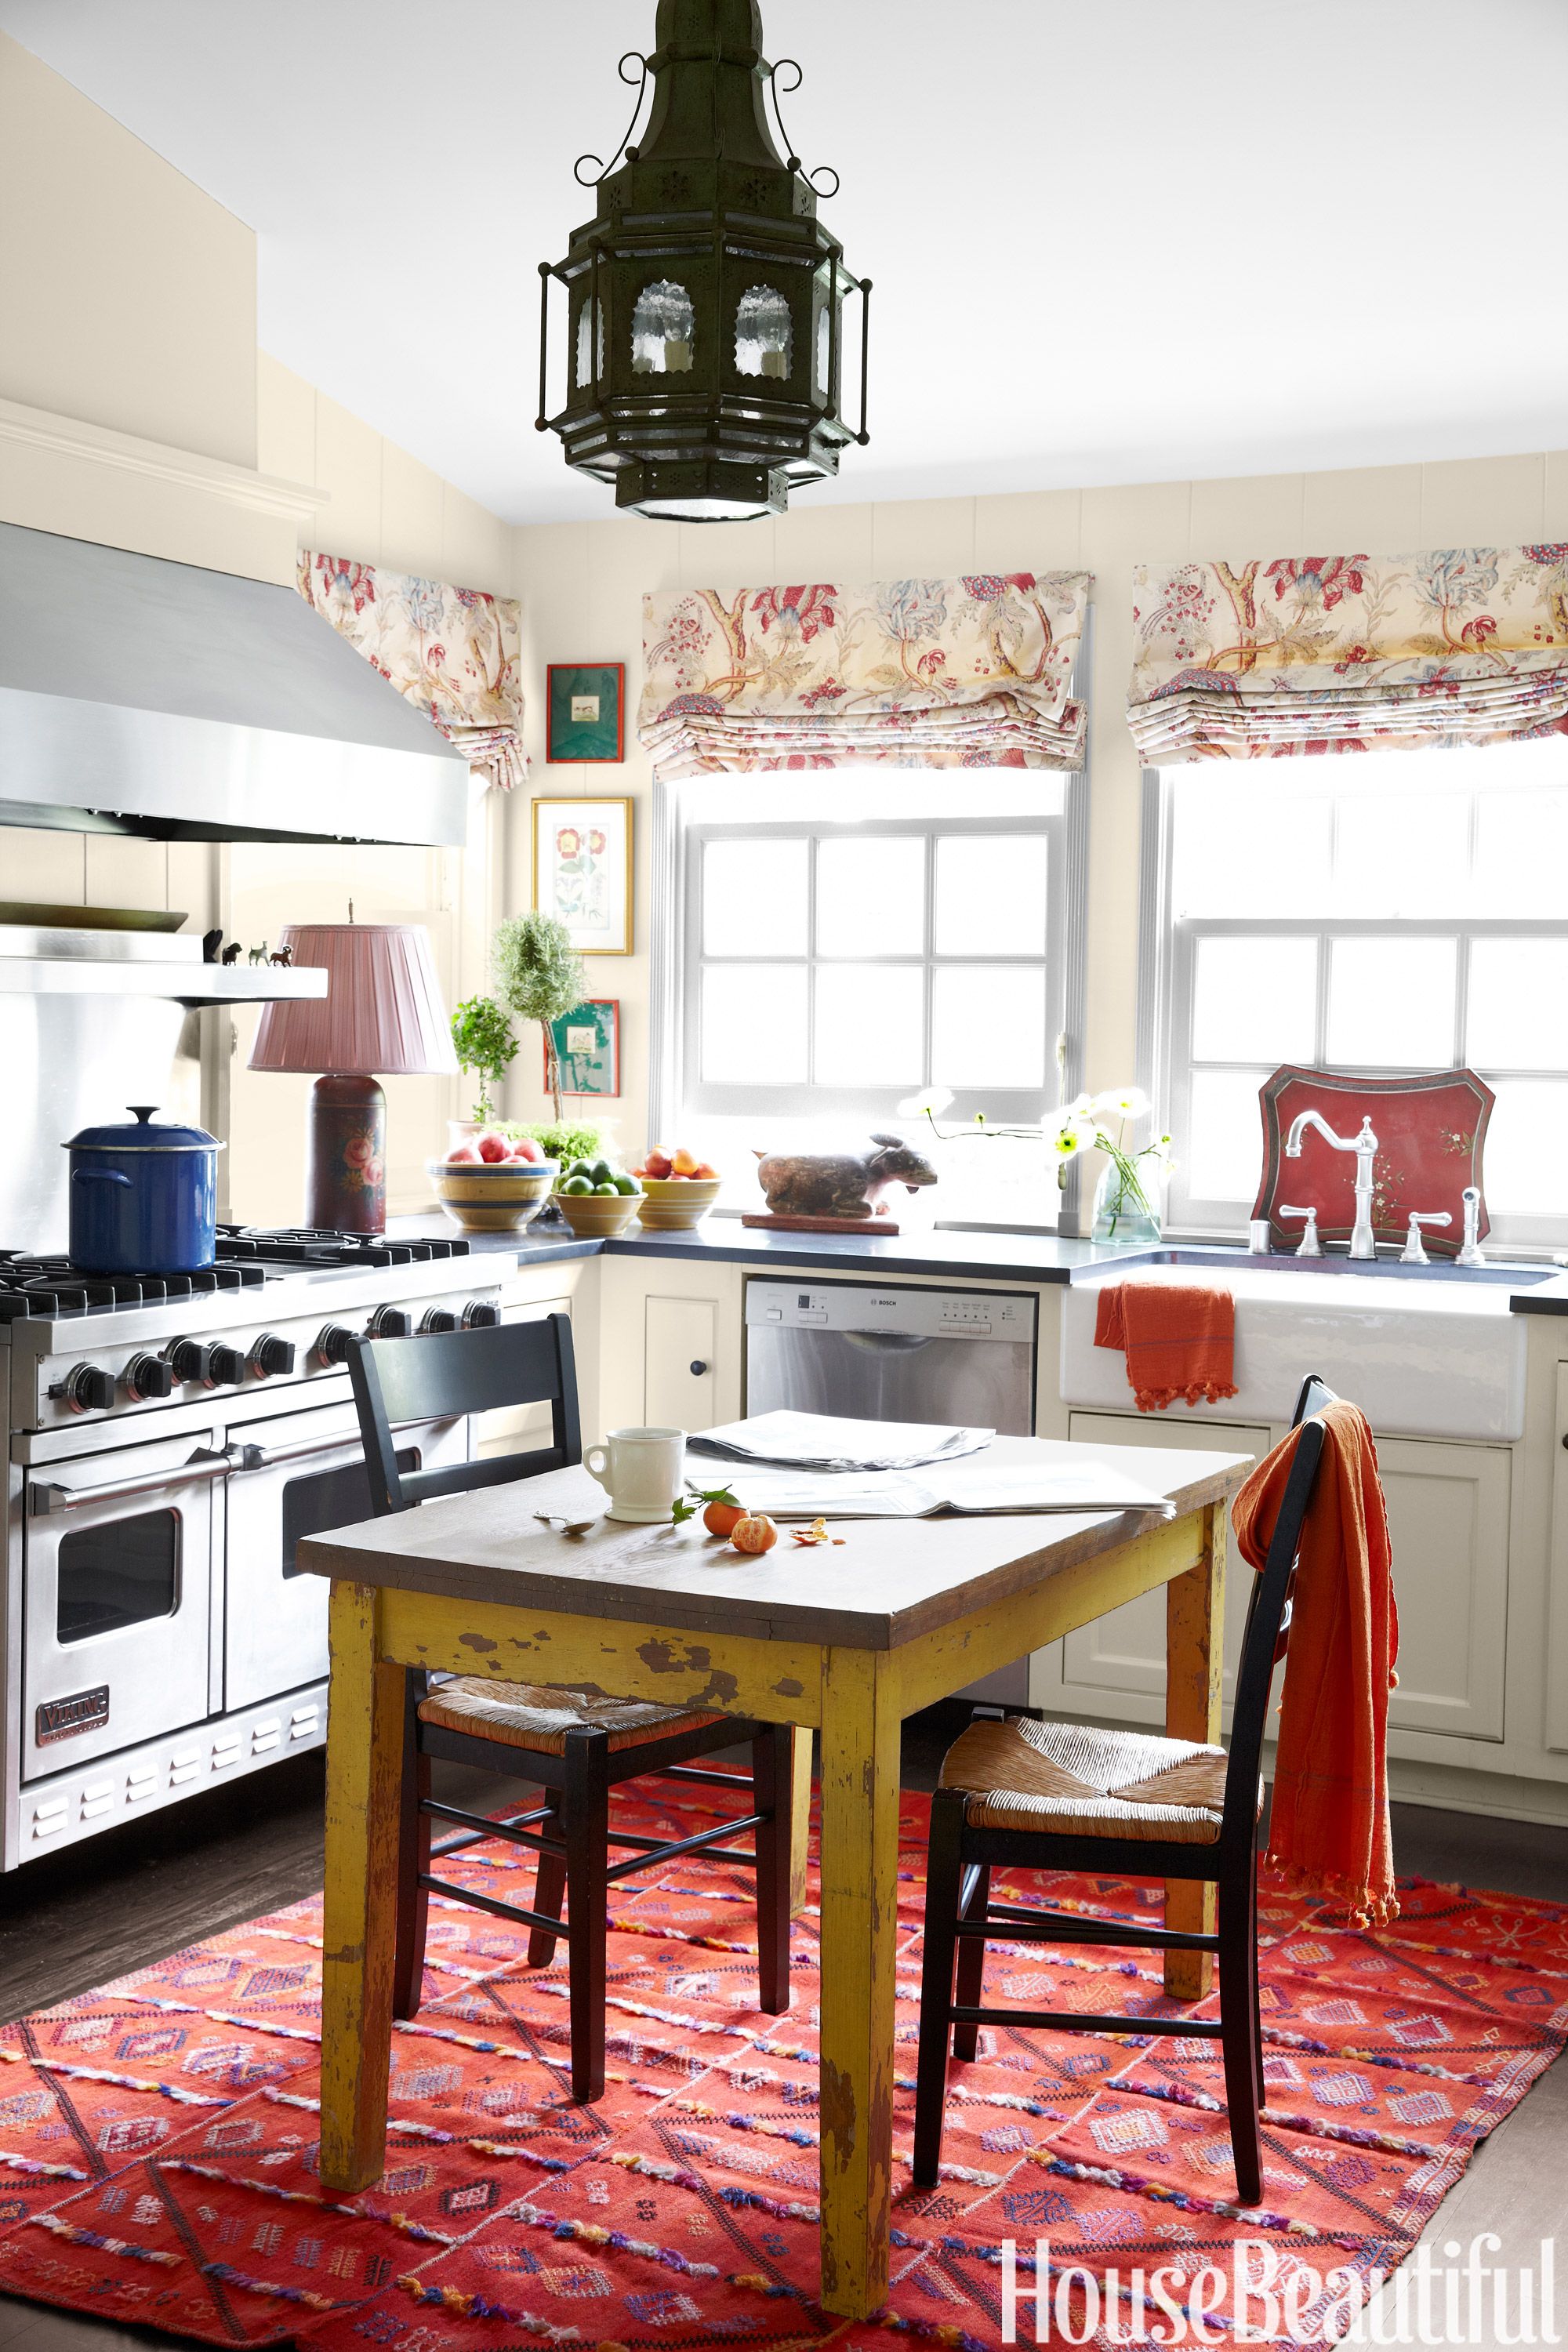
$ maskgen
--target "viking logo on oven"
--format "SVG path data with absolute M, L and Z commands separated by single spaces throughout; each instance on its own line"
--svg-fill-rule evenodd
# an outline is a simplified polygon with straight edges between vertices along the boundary
M 41 1702 L 36 1709 L 36 1738 L 38 1747 L 58 1742 L 106 1725 L 110 1718 L 110 1685 L 102 1685 L 60 1698 Z

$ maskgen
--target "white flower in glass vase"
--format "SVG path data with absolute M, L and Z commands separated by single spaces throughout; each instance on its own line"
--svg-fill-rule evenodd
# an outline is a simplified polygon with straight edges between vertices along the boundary
M 1064 1177 L 1068 1164 L 1079 1150 L 1093 1149 L 1105 1155 L 1106 1162 L 1096 1187 L 1090 1238 L 1096 1242 L 1131 1244 L 1159 1240 L 1163 1221 L 1163 1190 L 1170 1167 L 1170 1136 L 1163 1135 L 1135 1150 L 1129 1140 L 1129 1128 L 1150 1110 L 1149 1097 L 1139 1088 L 1124 1087 L 1108 1089 L 1091 1098 L 1081 1096 L 1058 1114 L 1056 1146 Z

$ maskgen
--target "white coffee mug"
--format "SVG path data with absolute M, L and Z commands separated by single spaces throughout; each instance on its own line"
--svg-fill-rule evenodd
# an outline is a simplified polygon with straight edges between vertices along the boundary
M 583 1465 L 611 1496 L 607 1516 L 613 1519 L 643 1523 L 668 1522 L 672 1519 L 674 1499 L 681 1493 L 684 1467 L 685 1432 L 668 1427 L 630 1427 L 610 1432 L 605 1444 L 586 1448 Z

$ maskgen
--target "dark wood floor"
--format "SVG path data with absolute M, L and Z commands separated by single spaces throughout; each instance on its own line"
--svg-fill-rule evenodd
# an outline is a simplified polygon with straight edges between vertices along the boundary
M 318 1889 L 321 1880 L 323 1762 L 319 1750 L 0 1877 L 0 2021 L 49 2005 Z M 1466 2179 L 1441 2209 L 1432 2237 L 1466 2243 L 1479 2230 L 1500 2231 L 1508 2259 L 1536 2263 L 1542 2237 L 1568 2235 L 1568 2067 L 1559 2063 L 1480 2153 Z M 1409 1806 L 1394 1807 L 1394 1845 L 1401 1872 L 1560 1901 L 1568 1898 L 1568 1832 Z M 108 2352 L 116 2336 L 128 2345 L 168 2340 L 0 2297 L 0 2352 Z M 968 1708 L 947 1701 L 905 1725 L 904 1785 L 926 1790 Z M 443 1767 L 453 1801 L 478 1801 L 497 1785 L 478 1775 Z M 1559 2298 L 1568 2310 L 1568 2278 Z

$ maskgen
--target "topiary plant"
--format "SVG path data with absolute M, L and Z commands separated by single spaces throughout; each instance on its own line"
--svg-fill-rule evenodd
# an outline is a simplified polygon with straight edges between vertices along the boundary
M 504 920 L 498 928 L 492 950 L 492 971 L 496 988 L 505 1003 L 521 1018 L 540 1023 L 543 1035 L 547 1078 L 557 1125 L 562 1121 L 560 1075 L 552 1023 L 581 1003 L 588 992 L 584 964 L 563 924 L 538 910 Z
M 506 1013 L 489 996 L 475 996 L 458 1004 L 450 1021 L 453 1042 L 459 1067 L 479 1078 L 479 1090 L 472 1117 L 482 1125 L 490 1123 L 493 1108 L 490 1088 L 499 1086 L 520 1048 Z

